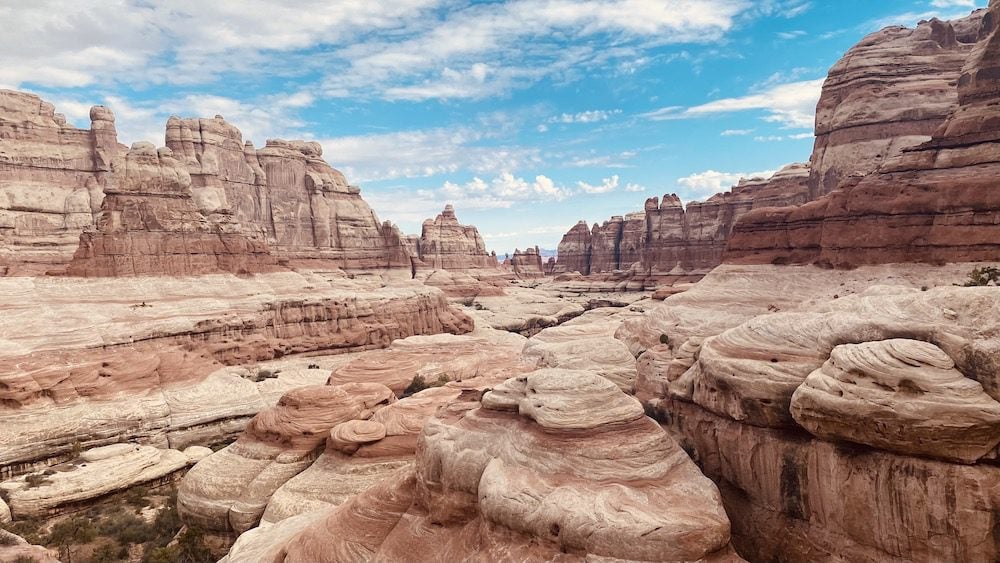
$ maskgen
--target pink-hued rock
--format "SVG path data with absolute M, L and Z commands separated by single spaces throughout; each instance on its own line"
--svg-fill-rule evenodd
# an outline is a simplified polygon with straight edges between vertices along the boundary
M 523 251 L 516 249 L 511 259 L 511 265 L 518 278 L 525 279 L 535 279 L 544 277 L 545 274 L 539 249 L 537 246 Z
M 911 262 L 937 263 L 1000 260 L 1000 193 L 995 188 L 995 179 L 1000 173 L 1000 123 L 995 106 L 1000 98 L 1000 75 L 996 68 L 1000 37 L 996 30 L 1000 8 L 993 2 L 989 13 L 981 17 L 980 39 L 968 57 L 957 82 L 958 106 L 927 142 L 907 150 L 883 163 L 877 172 L 843 182 L 838 190 L 800 207 L 754 211 L 744 217 L 735 227 L 725 259 L 733 263 L 815 263 L 839 267 L 851 267 L 863 264 Z
M 227 222 L 211 222 L 196 208 L 192 193 L 190 176 L 168 147 L 157 150 L 151 143 L 134 143 L 128 153 L 112 160 L 112 180 L 104 187 L 105 195 L 95 230 L 85 231 L 80 237 L 80 244 L 67 271 L 69 275 L 91 277 L 146 276 L 152 275 L 183 276 L 227 272 L 244 274 L 281 270 L 262 241 L 244 236 L 237 225 Z
M 842 181 L 853 175 L 867 175 L 904 150 L 927 141 L 959 103 L 955 85 L 964 64 L 976 41 L 985 11 L 978 11 L 969 17 L 949 22 L 935 19 L 921 23 L 913 29 L 898 26 L 885 28 L 868 36 L 851 49 L 832 67 L 824 84 L 816 115 L 816 138 L 810 174 L 810 200 L 815 199 L 836 189 Z
M 96 106 L 91 110 L 91 129 L 77 129 L 67 124 L 64 116 L 55 112 L 54 106 L 33 94 L 0 89 L 0 275 L 37 275 L 69 261 L 78 245 L 80 231 L 94 224 L 111 171 L 111 164 L 120 149 L 116 139 L 115 118 L 108 108 Z
M 639 286 L 656 285 L 657 280 L 697 279 L 720 263 L 731 231 L 737 220 L 752 209 L 800 204 L 806 202 L 809 167 L 803 164 L 794 164 L 785 167 L 770 178 L 743 180 L 729 192 L 717 194 L 702 202 L 691 202 L 685 208 L 676 194 L 664 195 L 662 202 L 656 197 L 647 199 L 644 212 L 615 217 L 587 232 L 585 222 L 578 223 L 564 237 L 559 246 L 559 257 L 554 268 L 555 273 L 578 272 L 586 276 L 631 270 L 631 277 L 639 280 Z
M 289 479 L 309 467 L 322 450 L 331 429 L 346 421 L 370 419 L 375 411 L 395 401 L 395 396 L 386 386 L 373 383 L 356 383 L 337 386 L 312 386 L 296 389 L 283 396 L 277 406 L 259 413 L 236 442 L 198 462 L 184 478 L 178 492 L 178 511 L 187 524 L 221 532 L 244 532 L 258 523 L 272 494 Z
M 351 500 L 325 514 L 293 536 L 276 537 L 279 547 L 269 546 L 269 561 L 403 560 L 451 561 L 481 558 L 489 560 L 580 560 L 603 557 L 639 561 L 740 561 L 729 545 L 729 524 L 715 488 L 658 425 L 644 416 L 641 406 L 606 379 L 584 371 L 541 370 L 502 384 L 483 396 L 482 403 L 465 395 L 428 421 L 418 444 L 415 470 L 405 469 Z
M 434 220 L 428 219 L 423 223 L 421 236 L 417 241 L 417 254 L 424 267 L 448 270 L 466 270 L 484 268 L 494 268 L 498 266 L 496 255 L 488 253 L 484 242 L 475 226 L 469 225 L 462 225 L 458 222 L 453 206 L 449 204 Z

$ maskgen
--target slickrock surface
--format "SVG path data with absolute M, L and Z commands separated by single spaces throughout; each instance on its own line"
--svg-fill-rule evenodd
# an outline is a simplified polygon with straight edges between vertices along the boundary
M 623 321 L 615 318 L 593 319 L 588 322 L 584 315 L 560 326 L 544 329 L 526 342 L 521 354 L 527 358 L 537 358 L 539 367 L 546 367 L 590 371 L 608 379 L 617 385 L 625 392 L 632 392 L 636 374 L 636 360 L 629 350 L 628 346 L 612 336 Z
M 271 495 L 285 482 L 311 465 L 321 450 L 331 429 L 343 422 L 368 419 L 378 409 L 395 401 L 395 396 L 387 387 L 374 383 L 354 383 L 338 386 L 312 386 L 295 389 L 282 397 L 277 406 L 259 413 L 236 442 L 202 460 L 186 474 L 178 491 L 178 510 L 185 523 L 220 532 L 242 532 L 256 525 L 263 514 Z
M 424 277 L 418 275 L 416 279 L 420 279 L 425 285 L 439 288 L 451 299 L 466 302 L 480 296 L 498 296 L 505 295 L 504 288 L 510 284 L 499 271 L 458 271 L 436 270 Z
M 925 143 L 957 106 L 958 100 L 955 83 L 978 35 L 984 12 L 979 11 L 969 17 L 951 22 L 936 20 L 922 22 L 913 29 L 895 26 L 873 33 L 849 50 L 839 62 L 832 67 L 824 84 L 817 109 L 816 137 L 809 183 L 811 201 L 830 192 L 851 175 L 866 175 L 873 172 L 885 161 L 900 154 L 904 149 Z
M 367 353 L 334 370 L 329 377 L 329 383 L 335 385 L 356 382 L 378 382 L 400 394 L 408 387 L 416 376 L 420 376 L 429 385 L 442 381 L 461 381 L 472 380 L 474 385 L 479 378 L 490 381 L 499 377 L 505 379 L 512 374 L 526 371 L 532 362 L 522 362 L 518 356 L 521 342 L 517 340 L 511 343 L 498 343 L 485 336 L 457 336 L 442 334 L 430 336 L 418 336 L 396 341 L 386 349 Z
M 220 116 L 210 119 L 170 119 L 167 124 L 166 143 L 182 161 L 192 177 L 199 209 L 207 215 L 229 216 L 242 225 L 243 232 L 266 239 L 274 253 L 295 266 L 333 266 L 351 270 L 390 269 L 411 270 L 411 260 L 403 236 L 392 224 L 380 221 L 361 196 L 358 188 L 349 184 L 345 177 L 322 159 L 322 147 L 316 142 L 269 139 L 261 149 L 255 149 L 250 141 L 244 142 L 240 131 Z
M 996 69 L 1000 38 L 997 28 L 1000 7 L 991 2 L 990 13 L 984 16 L 980 38 L 964 65 L 957 85 L 958 106 L 935 132 L 931 140 L 887 160 L 876 173 L 844 183 L 840 189 L 798 208 L 762 210 L 746 215 L 735 227 L 726 256 L 726 262 L 753 263 L 818 263 L 841 268 L 865 264 L 904 262 L 940 263 L 1000 260 L 1000 192 L 993 188 L 1000 169 L 1000 128 L 997 121 L 996 103 L 1000 98 L 1000 76 Z
M 8 500 L 13 516 L 18 519 L 50 515 L 82 506 L 88 501 L 137 485 L 153 483 L 177 473 L 196 462 L 200 452 L 194 451 L 189 455 L 176 450 L 163 450 L 149 446 L 123 443 L 87 450 L 71 462 L 54 466 L 44 472 L 30 475 L 38 484 L 29 483 L 26 476 L 0 482 L 0 490 Z
M 946 353 L 933 344 L 914 340 L 896 339 L 836 346 L 822 367 L 810 374 L 792 396 L 791 413 L 796 422 L 817 436 L 832 441 L 845 440 L 903 454 L 929 456 L 970 463 L 988 454 L 1000 441 L 1000 403 L 985 393 L 981 384 L 964 376 Z M 866 420 L 871 424 L 857 425 L 856 417 Z
M 285 541 L 299 522 L 289 520 L 278 539 L 279 549 L 257 545 L 243 554 L 267 553 L 270 561 L 401 560 L 453 561 L 474 558 L 516 560 L 579 560 L 596 557 L 653 561 L 740 560 L 729 546 L 729 524 L 716 489 L 654 422 L 644 416 L 639 402 L 623 394 L 612 382 L 588 372 L 550 369 L 509 380 L 484 396 L 482 404 L 473 399 L 450 404 L 427 423 L 418 445 L 415 471 L 405 469 L 337 508 Z
M 112 178 L 104 188 L 105 195 L 97 222 L 97 231 L 87 230 L 80 236 L 80 244 L 67 271 L 70 275 L 92 277 L 146 276 L 150 275 L 183 276 L 226 272 L 245 274 L 280 270 L 263 241 L 249 238 L 240 233 L 240 226 L 225 222 L 211 222 L 196 208 L 192 193 L 190 176 L 169 148 L 156 149 L 151 143 L 138 142 L 123 156 L 116 156 L 112 163 Z
M 297 379 L 294 372 L 256 384 L 251 373 L 221 369 L 296 353 L 360 351 L 386 347 L 394 340 L 417 334 L 471 331 L 472 319 L 449 307 L 441 292 L 409 281 L 390 285 L 321 274 L 288 272 L 243 278 L 222 275 L 187 278 L 90 279 L 41 277 L 0 278 L 0 292 L 8 296 L 0 321 L 0 469 L 4 477 L 30 470 L 33 463 L 68 454 L 76 440 L 89 447 L 139 438 L 161 447 L 185 447 L 192 439 L 229 435 L 291 384 L 323 383 L 306 370 Z
M 995 560 L 1000 547 L 992 532 L 1000 502 L 993 485 L 1000 475 L 996 462 L 1000 431 L 1000 384 L 996 379 L 1000 328 L 1000 295 L 994 287 L 957 288 L 973 264 L 937 267 L 915 264 L 857 268 L 849 272 L 787 266 L 722 266 L 686 292 L 669 297 L 640 321 L 626 321 L 618 334 L 644 352 L 638 361 L 637 395 L 660 416 L 708 476 L 717 482 L 733 524 L 733 545 L 749 560 L 799 561 L 838 558 L 855 561 Z M 667 344 L 649 343 L 658 331 Z M 646 335 L 635 328 L 653 329 Z
M 368 489 L 401 467 L 410 466 L 414 458 L 418 437 L 428 419 L 442 406 L 455 400 L 463 391 L 454 387 L 447 386 L 425 390 L 379 409 L 370 420 L 355 420 L 342 423 L 331 430 L 324 452 L 310 467 L 281 486 L 273 495 L 262 518 L 263 524 L 272 524 L 296 515 L 339 506 L 351 497 Z
M 435 269 L 456 270 L 464 270 L 480 268 L 496 268 L 498 264 L 496 255 L 487 252 L 485 244 L 476 227 L 471 225 L 461 225 L 458 221 L 453 206 L 449 204 L 434 220 L 428 219 L 423 223 L 421 236 L 417 241 L 417 254 L 423 266 Z
M 544 328 L 557 325 L 582 314 L 586 309 L 582 306 L 545 291 L 522 287 L 512 286 L 505 289 L 503 296 L 479 296 L 474 300 L 472 309 L 465 308 L 467 313 L 475 318 L 477 325 L 486 326 L 496 329 L 514 332 L 529 336 Z
M 106 108 L 98 106 L 91 110 L 91 129 L 77 129 L 67 124 L 65 117 L 55 112 L 54 106 L 33 94 L 0 89 L 0 275 L 37 275 L 69 261 L 78 246 L 80 233 L 85 227 L 93 225 L 103 197 L 103 188 L 108 181 L 112 162 L 119 150 L 113 114 Z
M 632 278 L 638 278 L 638 288 L 653 289 L 659 280 L 696 279 L 720 264 L 731 231 L 739 218 L 751 210 L 766 207 L 796 205 L 807 202 L 809 165 L 792 163 L 768 179 L 756 178 L 742 181 L 728 192 L 714 195 L 704 202 L 691 202 L 685 208 L 676 194 L 664 196 L 662 202 L 655 197 L 647 200 L 644 212 L 615 217 L 588 232 L 583 222 L 576 225 L 565 235 L 559 246 L 559 258 L 555 265 L 555 273 L 579 272 L 585 276 L 632 270 Z

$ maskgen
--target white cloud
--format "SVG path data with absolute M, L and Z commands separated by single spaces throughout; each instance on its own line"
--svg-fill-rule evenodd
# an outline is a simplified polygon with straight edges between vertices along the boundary
M 976 0 L 932 0 L 931 5 L 938 8 L 967 7 L 971 9 L 976 8 L 977 4 Z
M 625 187 L 625 191 L 633 193 L 646 191 L 646 187 L 638 184 L 632 183 L 628 183 Z
M 813 128 L 815 112 L 824 79 L 817 79 L 777 85 L 756 93 L 741 97 L 721 99 L 701 105 L 687 108 L 672 106 L 649 112 L 643 116 L 653 120 L 687 119 L 754 110 L 762 110 L 766 112 L 765 121 L 778 123 L 787 128 Z
M 721 172 L 713 170 L 709 170 L 678 179 L 677 184 L 686 188 L 688 197 L 698 198 L 710 196 L 720 192 L 727 191 L 744 178 L 768 178 L 774 174 L 776 170 L 768 170 L 750 173 L 740 172 Z
M 790 40 L 807 35 L 806 31 L 798 30 L 792 30 L 794 31 L 778 32 L 777 35 L 778 37 L 785 40 Z
M 777 135 L 757 136 L 753 139 L 758 142 L 777 142 L 789 140 L 793 140 L 814 139 L 814 133 L 798 133 L 800 134 L 784 135 Z
M 581 181 L 577 182 L 577 185 L 582 192 L 590 194 L 600 194 L 612 192 L 619 186 L 619 175 L 614 175 L 609 178 L 604 178 L 600 184 L 594 185 Z
M 607 120 L 612 116 L 622 113 L 619 108 L 614 110 L 592 110 L 580 112 L 574 114 L 564 113 L 558 116 L 551 117 L 548 121 L 550 123 L 561 123 L 565 124 L 580 123 L 593 123 Z
M 752 129 L 726 129 L 719 134 L 722 136 L 746 136 L 751 134 L 756 130 Z

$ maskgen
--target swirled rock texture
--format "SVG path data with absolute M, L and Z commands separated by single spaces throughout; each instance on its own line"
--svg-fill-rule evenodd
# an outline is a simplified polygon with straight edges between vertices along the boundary
M 967 58 L 977 40 L 985 11 L 978 11 L 969 17 L 951 22 L 934 19 L 920 23 L 913 29 L 897 26 L 885 28 L 868 36 L 848 51 L 830 70 L 817 107 L 816 134 L 809 185 L 809 200 L 816 199 L 832 191 L 851 175 L 864 176 L 877 170 L 882 163 L 909 148 L 926 142 L 959 104 L 955 86 Z
M 790 406 L 791 413 L 796 422 L 817 436 L 831 441 L 846 440 L 906 455 L 921 455 L 968 463 L 974 462 L 992 451 L 1000 441 L 1000 403 L 985 393 L 981 384 L 966 377 L 956 369 L 954 361 L 936 345 L 921 341 L 896 339 L 836 346 L 822 367 L 812 372 L 793 394 Z M 870 422 L 861 426 L 856 423 L 857 418 Z
M 355 352 L 387 347 L 393 341 L 417 334 L 464 333 L 473 329 L 472 318 L 450 308 L 442 293 L 414 282 L 400 282 L 387 286 L 371 281 L 286 272 L 244 278 L 224 275 L 202 276 L 195 285 L 190 280 L 161 277 L 132 278 L 0 277 L 0 293 L 9 296 L 0 323 L 0 475 L 7 477 L 29 471 L 43 464 L 66 460 L 76 441 L 88 447 L 136 439 L 164 448 L 183 448 L 195 441 L 209 443 L 238 432 L 251 417 L 293 386 L 325 383 L 329 370 L 287 370 L 276 378 L 255 382 L 255 371 L 235 367 L 294 354 Z
M 449 204 L 434 220 L 429 219 L 423 222 L 421 235 L 417 242 L 418 257 L 424 266 L 435 269 L 456 270 L 465 270 L 481 268 L 494 268 L 498 266 L 496 255 L 487 252 L 486 246 L 476 227 L 471 225 L 461 225 L 458 221 L 453 206 Z
M 182 276 L 226 272 L 247 274 L 280 270 L 263 241 L 251 239 L 241 234 L 238 225 L 226 222 L 211 222 L 195 207 L 190 176 L 168 147 L 157 150 L 151 143 L 134 143 L 128 153 L 112 161 L 113 180 L 104 187 L 105 195 L 95 231 L 85 231 L 80 237 L 80 244 L 67 270 L 70 275 L 92 277 L 147 276 L 151 275 Z
M 112 162 L 120 150 L 117 140 L 114 115 L 106 108 L 97 105 L 90 111 L 91 129 L 77 129 L 67 124 L 65 117 L 55 111 L 54 106 L 33 94 L 0 89 L 0 275 L 37 275 L 69 262 L 78 245 L 80 231 L 94 224 L 111 171 Z
M 691 202 L 685 208 L 677 194 L 665 195 L 661 201 L 656 197 L 646 200 L 644 213 L 634 213 L 623 217 L 617 216 L 587 232 L 585 222 L 578 223 L 563 237 L 554 271 L 558 273 L 578 272 L 586 276 L 633 270 L 633 277 L 641 278 L 637 288 L 655 287 L 657 281 L 696 279 L 721 263 L 729 236 L 737 220 L 752 209 L 803 204 L 807 201 L 809 165 L 793 164 L 785 167 L 768 179 L 758 178 L 742 180 L 728 192 L 714 195 L 703 202 Z
M 511 380 L 485 394 L 482 402 L 466 399 L 449 405 L 427 423 L 418 445 L 415 471 L 406 469 L 330 512 L 291 537 L 266 550 L 271 561 L 412 560 L 453 561 L 479 557 L 491 560 L 581 560 L 598 557 L 644 561 L 739 561 L 729 545 L 729 524 L 714 485 L 702 476 L 680 448 L 654 422 L 644 416 L 641 405 L 607 380 L 589 372 L 549 369 Z
M 991 261 L 1000 260 L 1000 196 L 993 186 L 1000 169 L 1000 128 L 997 124 L 996 104 L 1000 98 L 1000 75 L 997 71 L 997 52 L 1000 47 L 1000 35 L 997 31 L 1000 8 L 992 2 L 989 12 L 983 15 L 976 45 L 971 50 L 957 80 L 957 106 L 927 141 L 885 161 L 875 173 L 862 177 L 854 177 L 826 196 L 796 208 L 756 210 L 743 217 L 733 230 L 725 260 L 732 263 L 815 263 L 837 267 L 852 267 L 862 264 L 913 262 L 941 263 L 954 262 Z M 946 24 L 931 24 L 920 33 L 930 33 Z
M 368 419 L 379 408 L 395 401 L 395 396 L 386 386 L 373 383 L 358 383 L 338 386 L 313 386 L 296 389 L 286 394 L 275 407 L 259 413 L 236 442 L 200 461 L 186 475 L 178 491 L 178 510 L 185 523 L 220 532 L 243 532 L 257 524 L 274 492 L 292 477 L 309 467 L 321 451 L 330 430 L 339 424 L 356 419 Z

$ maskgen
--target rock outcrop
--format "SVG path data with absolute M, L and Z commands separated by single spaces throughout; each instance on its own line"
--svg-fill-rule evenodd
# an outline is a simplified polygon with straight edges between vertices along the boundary
M 178 511 L 185 523 L 218 532 L 243 532 L 256 525 L 262 516 L 273 493 L 287 481 L 310 466 L 322 450 L 331 429 L 344 422 L 370 419 L 377 409 L 396 401 L 388 387 L 373 383 L 354 383 L 334 386 L 313 386 L 296 389 L 283 396 L 277 406 L 257 414 L 236 442 L 202 460 L 188 472 L 181 484 L 178 494 Z
M 89 501 L 139 485 L 156 485 L 179 477 L 183 470 L 197 462 L 203 454 L 197 446 L 186 452 L 127 443 L 120 443 L 84 451 L 78 458 L 67 463 L 56 465 L 46 471 L 0 482 L 0 491 L 9 501 L 12 514 L 17 519 L 48 516 L 85 507 Z
M 485 244 L 476 227 L 471 225 L 462 225 L 458 222 L 453 206 L 449 204 L 434 220 L 428 219 L 423 223 L 421 235 L 416 244 L 418 258 L 422 262 L 421 266 L 434 269 L 455 270 L 466 270 L 482 268 L 496 268 L 498 264 L 496 255 L 488 253 Z
M 801 207 L 753 211 L 735 226 L 725 261 L 737 263 L 815 263 L 838 267 L 850 267 L 862 264 L 910 262 L 946 263 L 1000 260 L 1000 195 L 995 188 L 995 178 L 1000 172 L 1000 128 L 995 107 L 1000 97 L 1000 76 L 997 72 L 997 53 L 1000 48 L 1000 35 L 996 31 L 1000 8 L 991 3 L 990 13 L 981 16 L 980 39 L 971 52 L 957 81 L 958 106 L 925 143 L 907 149 L 884 162 L 876 173 L 842 182 L 838 189 Z M 939 23 L 922 27 L 924 33 L 952 28 Z
M 104 188 L 105 195 L 95 230 L 87 230 L 80 237 L 80 244 L 67 271 L 70 275 L 92 277 L 146 276 L 154 275 L 185 276 L 226 272 L 246 274 L 279 270 L 276 261 L 262 241 L 244 236 L 237 225 L 227 221 L 210 222 L 195 206 L 190 176 L 168 147 L 157 150 L 151 143 L 134 143 L 128 153 L 112 160 L 112 177 Z
M 644 212 L 613 218 L 587 232 L 585 223 L 579 223 L 566 234 L 559 246 L 559 257 L 554 269 L 555 273 L 578 272 L 586 276 L 608 275 L 618 271 L 629 271 L 629 279 L 642 288 L 648 286 L 651 290 L 658 281 L 696 279 L 720 264 L 731 231 L 737 220 L 753 208 L 796 205 L 806 202 L 809 166 L 801 164 L 793 164 L 785 167 L 769 179 L 743 180 L 729 192 L 715 195 L 703 202 L 690 202 L 685 209 L 677 195 L 664 195 L 662 202 L 656 197 L 647 199 Z
M 37 563 L 59 563 L 59 559 L 53 553 L 41 546 L 33 545 L 23 538 L 0 528 L 0 560 L 7 561 L 29 561 Z
M 304 370 L 300 377 L 292 370 L 278 378 L 255 383 L 253 372 L 236 367 L 292 354 L 353 352 L 387 347 L 392 341 L 418 334 L 463 333 L 473 330 L 472 318 L 450 308 L 442 293 L 414 282 L 401 282 L 385 287 L 376 282 L 291 272 L 242 277 L 218 275 L 199 277 L 199 284 L 164 277 L 123 279 L 110 278 L 18 277 L 0 278 L 0 292 L 9 297 L 0 324 L 0 473 L 4 478 L 68 459 L 75 442 L 89 447 L 136 439 L 163 448 L 184 448 L 193 440 L 210 442 L 237 433 L 246 421 L 291 386 L 325 382 L 328 371 Z
M 525 279 L 535 279 L 544 277 L 545 274 L 539 249 L 537 246 L 523 251 L 516 249 L 511 259 L 511 265 L 518 278 Z
M 875 172 L 880 165 L 908 148 L 926 142 L 959 104 L 955 86 L 967 58 L 978 38 L 984 11 L 978 11 L 969 17 L 949 22 L 935 19 L 922 22 L 913 29 L 897 26 L 887 28 L 869 35 L 851 49 L 831 69 L 823 87 L 816 114 L 816 137 L 809 183 L 809 200 L 816 199 L 832 191 L 851 175 L 862 176 Z
M 106 108 L 98 106 L 91 110 L 91 129 L 77 129 L 67 124 L 65 117 L 55 112 L 54 106 L 33 94 L 0 89 L 0 275 L 37 275 L 68 262 L 77 248 L 81 230 L 94 224 L 111 170 L 112 162 L 119 151 L 113 114 Z
M 729 525 L 714 485 L 702 476 L 680 448 L 654 422 L 644 416 L 640 404 L 605 379 L 587 371 L 542 370 L 506 382 L 484 395 L 481 403 L 473 397 L 464 396 L 429 420 L 418 443 L 416 469 L 405 469 L 312 522 L 288 522 L 294 533 L 277 534 L 276 542 L 243 555 L 266 553 L 269 561 L 403 560 L 456 561 L 470 558 L 531 560 L 609 558 L 637 561 L 739 561 L 729 544 Z

